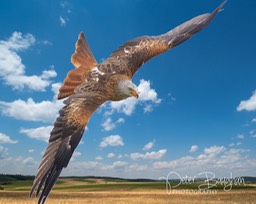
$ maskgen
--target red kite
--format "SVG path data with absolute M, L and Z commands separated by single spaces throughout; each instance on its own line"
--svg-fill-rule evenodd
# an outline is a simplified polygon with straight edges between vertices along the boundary
M 109 100 L 116 101 L 122 100 L 132 96 L 138 98 L 139 94 L 136 86 L 131 80 L 136 71 L 146 62 L 155 56 L 165 52 L 185 41 L 208 25 L 224 5 L 226 0 L 221 5 L 212 12 L 198 16 L 180 25 L 164 34 L 156 36 L 145 36 L 134 39 L 125 43 L 110 55 L 110 57 L 100 64 L 97 63 L 87 44 L 84 34 L 80 33 L 76 44 L 76 48 L 75 52 L 72 56 L 71 61 L 76 68 L 68 72 L 63 84 L 59 90 L 58 99 L 69 97 L 64 102 L 65 106 L 59 111 L 59 116 L 54 124 L 54 128 L 51 132 L 48 146 L 44 154 L 36 176 L 34 180 L 30 195 L 30 197 L 37 186 L 36 196 L 40 195 L 38 202 L 39 204 L 44 203 L 51 190 L 58 178 L 63 168 L 67 167 L 73 153 L 82 138 L 85 128 L 94 111 L 101 105 Z

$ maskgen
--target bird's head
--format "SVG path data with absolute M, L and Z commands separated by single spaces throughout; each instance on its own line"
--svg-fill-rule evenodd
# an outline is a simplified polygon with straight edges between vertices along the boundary
M 124 79 L 126 80 L 120 80 L 117 87 L 117 100 L 121 100 L 125 99 L 129 97 L 134 97 L 138 99 L 139 95 L 139 92 L 137 86 L 130 80 Z

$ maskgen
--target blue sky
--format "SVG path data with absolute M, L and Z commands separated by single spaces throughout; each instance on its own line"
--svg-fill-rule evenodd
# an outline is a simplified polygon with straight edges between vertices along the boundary
M 176 48 L 149 61 L 136 74 L 132 80 L 140 87 L 141 95 L 139 100 L 131 99 L 117 103 L 108 102 L 95 113 L 89 123 L 88 128 L 67 169 L 61 175 L 81 175 L 159 178 L 166 175 L 172 170 L 184 175 L 194 176 L 203 171 L 212 171 L 216 176 L 245 175 L 255 176 L 256 160 L 256 85 L 255 81 L 256 71 L 255 50 L 256 44 L 255 1 L 234 1 L 230 0 L 209 27 Z M 165 32 L 197 15 L 213 11 L 222 1 L 182 0 L 154 1 L 150 0 L 124 1 L 24 1 L 6 1 L 0 2 L 0 90 L 0 173 L 35 174 L 43 152 L 46 147 L 46 142 L 59 109 L 62 107 L 62 102 L 55 99 L 58 88 L 69 70 L 73 68 L 70 58 L 74 51 L 75 42 L 80 31 L 84 32 L 92 52 L 99 63 L 105 59 L 119 46 L 126 41 L 142 35 L 157 35 Z

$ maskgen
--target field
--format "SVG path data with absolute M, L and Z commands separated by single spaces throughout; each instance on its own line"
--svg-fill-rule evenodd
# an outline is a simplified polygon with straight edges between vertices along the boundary
M 133 181 L 118 179 L 94 178 L 63 178 L 59 180 L 46 202 L 52 204 L 69 204 L 82 203 L 91 204 L 95 203 L 100 204 L 132 204 L 151 203 L 155 204 L 170 203 L 190 203 L 194 204 L 199 203 L 205 204 L 240 203 L 256 204 L 256 188 L 255 184 L 249 184 L 245 186 L 234 186 L 233 189 L 227 192 L 223 191 L 223 186 L 220 185 L 215 188 L 205 192 L 197 192 L 199 183 L 197 183 L 188 185 L 184 184 L 174 191 L 166 190 L 165 182 L 139 181 Z M 2 180 L 2 190 L 0 190 L 0 204 L 8 203 L 13 204 L 30 204 L 37 203 L 35 196 L 29 199 L 28 195 L 32 181 L 31 178 L 22 180 Z

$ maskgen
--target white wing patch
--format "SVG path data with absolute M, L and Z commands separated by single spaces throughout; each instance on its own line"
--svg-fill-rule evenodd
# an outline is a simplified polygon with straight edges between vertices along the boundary
M 98 71 L 98 67 L 94 67 L 91 72 L 92 79 L 97 82 L 99 81 L 99 77 L 97 76 L 101 75 L 105 75 L 105 73 L 99 70 Z

